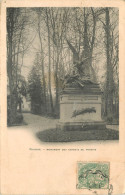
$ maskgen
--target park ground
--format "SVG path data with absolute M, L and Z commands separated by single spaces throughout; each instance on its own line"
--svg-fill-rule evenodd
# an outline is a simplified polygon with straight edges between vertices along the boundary
M 56 131 L 56 125 L 58 121 L 58 119 L 49 118 L 29 113 L 23 113 L 25 124 L 26 122 L 26 125 L 20 126 L 8 127 L 8 137 L 10 141 L 10 143 L 13 139 L 14 136 L 15 141 L 19 143 L 22 142 L 23 145 L 24 138 L 26 141 L 27 139 L 27 144 L 30 145 L 31 146 L 35 145 L 48 144 L 49 140 L 51 141 L 49 142 L 54 142 L 54 144 L 58 144 L 57 142 L 60 141 L 68 142 L 62 144 L 76 144 L 76 142 L 80 141 L 80 143 L 87 142 L 88 137 L 90 136 L 89 141 L 90 139 L 92 143 L 93 138 L 91 138 L 91 136 L 95 136 L 95 132 L 97 132 L 93 130 L 84 132 L 79 131 L 72 132 L 74 131 L 67 132 L 63 134 L 62 133 L 61 131 Z M 113 138 L 114 137 L 117 137 L 119 128 L 118 125 L 107 125 L 107 130 L 102 132 L 102 130 L 98 131 L 97 134 L 103 138 L 105 142 L 111 142 L 110 137 L 108 141 L 107 138 L 106 136 L 105 138 L 105 133 L 107 137 L 108 136 L 112 137 L 112 135 L 110 134 L 113 134 Z M 113 139 L 112 142 L 117 142 L 117 139 L 115 138 L 115 141 L 114 138 Z M 97 135 L 96 137 L 97 139 L 96 140 L 100 141 L 100 137 L 99 139 Z M 78 134 L 78 138 L 77 140 L 77 136 Z M 57 137 L 58 137 L 58 141 L 57 141 Z M 104 136 L 103 134 L 104 132 Z

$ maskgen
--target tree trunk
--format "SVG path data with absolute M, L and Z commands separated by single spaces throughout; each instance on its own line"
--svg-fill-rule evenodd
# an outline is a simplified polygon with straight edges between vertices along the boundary
M 47 9 L 46 7 L 46 12 L 47 22 L 46 22 L 48 34 L 48 48 L 49 62 L 49 92 L 50 98 L 51 112 L 53 113 L 54 112 L 53 101 L 51 87 L 51 55 L 50 40 L 50 35 L 49 22 L 47 10 Z
M 59 55 L 58 46 L 57 49 L 57 54 L 56 65 L 55 76 L 56 90 L 56 111 L 58 115 L 59 113 L 58 114 L 59 111 L 59 87 L 58 74 L 59 60 Z
M 45 79 L 44 66 L 44 61 L 43 50 L 42 41 L 40 29 L 40 15 L 39 14 L 41 13 L 38 13 L 38 32 L 40 43 L 41 54 L 42 60 L 41 64 L 42 66 L 42 73 L 43 87 L 44 91 L 43 89 L 44 93 L 44 104 L 45 106 L 44 105 L 45 112 L 47 112 L 47 108 L 46 93 L 46 83 Z
M 92 64 L 93 51 L 95 39 L 95 35 L 96 21 L 94 14 L 94 12 L 92 8 L 91 8 L 93 19 L 93 27 L 92 38 L 91 43 L 89 43 L 88 36 L 89 36 L 88 33 L 88 27 L 86 13 L 86 8 L 84 8 L 84 31 L 83 46 L 84 47 L 83 54 L 83 59 L 87 59 L 86 62 L 86 66 L 88 70 L 88 74 L 89 73 L 92 80 L 96 83 L 97 81 L 95 72 L 93 67 Z
M 12 59 L 12 36 L 10 36 L 8 42 L 9 40 L 9 47 L 8 52 L 9 50 L 8 57 L 8 63 L 7 61 L 8 71 L 9 84 L 10 96 L 10 107 L 8 111 L 9 113 L 8 112 L 9 122 L 10 124 L 14 124 L 16 121 L 17 108 L 16 107 L 16 94 L 14 89 L 14 85 L 12 71 L 12 62 L 13 64 Z
M 109 9 L 107 8 L 105 9 L 106 17 L 106 24 L 105 28 L 106 38 L 106 53 L 107 63 L 106 61 L 107 65 L 107 73 L 106 84 L 105 99 L 106 113 L 107 117 L 111 117 L 113 113 L 113 87 L 114 83 L 113 78 L 113 70 L 111 60 L 111 46 L 112 42 L 111 44 L 110 28 L 110 22 Z

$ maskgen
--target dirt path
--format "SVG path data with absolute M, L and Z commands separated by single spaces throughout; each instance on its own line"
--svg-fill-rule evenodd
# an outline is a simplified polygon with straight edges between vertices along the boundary
M 22 126 L 8 127 L 8 132 L 7 130 L 8 138 L 8 144 L 11 151 L 11 147 L 12 145 L 12 150 L 17 147 L 22 148 L 22 153 L 24 148 L 40 146 L 42 144 L 49 145 L 49 142 L 48 144 L 46 143 L 40 142 L 40 141 L 36 136 L 37 133 L 46 130 L 55 128 L 58 121 L 57 119 L 53 119 L 40 116 L 29 113 L 23 113 L 24 119 L 27 124 L 27 125 Z M 76 147 L 77 143 L 79 145 L 90 144 L 90 141 L 86 142 L 82 141 L 78 142 L 67 143 L 66 144 L 62 143 L 62 145 L 75 145 Z M 118 126 L 108 126 L 108 128 L 118 130 Z M 109 143 L 107 142 L 112 143 L 112 144 L 116 142 L 110 140 L 110 141 L 107 140 L 106 142 L 103 142 L 103 144 Z M 52 145 L 52 143 L 50 143 L 51 147 Z M 93 140 L 94 144 L 96 143 Z M 92 144 L 92 141 L 91 142 Z M 99 142 L 98 143 L 99 145 Z
M 34 132 L 40 131 L 51 128 L 55 128 L 56 126 L 56 122 L 57 124 L 58 119 L 53 119 L 45 117 L 39 116 L 40 115 L 36 115 L 29 113 L 25 113 L 23 114 L 24 118 L 24 119 L 27 124 L 27 128 L 28 128 Z

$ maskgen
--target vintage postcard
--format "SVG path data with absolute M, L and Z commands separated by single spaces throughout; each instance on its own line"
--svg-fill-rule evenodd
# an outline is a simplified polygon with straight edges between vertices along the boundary
M 124 118 L 125 108 L 125 60 L 124 56 L 125 46 L 125 2 L 122 0 L 77 0 L 70 1 L 62 0 L 47 1 L 41 0 L 3 0 L 1 3 L 1 24 L 0 28 L 1 58 L 0 88 L 1 92 L 0 96 L 1 156 L 1 176 L 0 191 L 1 195 L 29 195 L 33 194 L 44 195 L 76 195 L 81 194 L 87 195 L 91 194 L 100 195 L 121 195 L 125 194 L 125 126 Z

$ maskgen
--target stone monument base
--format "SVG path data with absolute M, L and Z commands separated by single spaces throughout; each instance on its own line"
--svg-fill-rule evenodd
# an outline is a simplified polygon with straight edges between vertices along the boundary
M 56 126 L 57 129 L 62 130 L 69 130 L 67 131 L 72 130 L 70 131 L 78 130 L 76 131 L 80 130 L 82 131 L 87 130 L 102 130 L 106 129 L 106 123 L 102 121 L 98 121 L 94 122 L 58 122 Z
M 101 116 L 102 101 L 101 96 L 102 96 L 102 92 L 98 84 L 90 83 L 86 83 L 83 88 L 76 86 L 78 87 L 68 87 L 64 88 L 62 92 L 60 94 L 60 119 L 57 125 L 57 129 L 62 130 L 72 130 L 70 131 L 77 130 L 75 131 L 84 130 L 102 130 L 106 129 L 106 125 Z

